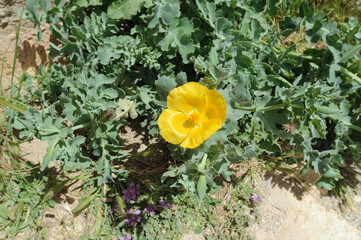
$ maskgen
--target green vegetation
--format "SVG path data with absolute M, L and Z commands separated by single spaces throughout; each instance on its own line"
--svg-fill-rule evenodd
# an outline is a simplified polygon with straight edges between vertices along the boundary
M 358 9 L 349 7 L 350 1 L 315 1 L 316 7 L 307 1 L 193 0 L 116 0 L 81 0 L 73 1 L 27 0 L 21 16 L 33 22 L 39 29 L 38 39 L 41 39 L 40 23 L 47 22 L 54 37 L 50 50 L 51 65 L 42 66 L 36 76 L 21 75 L 8 96 L 1 87 L 0 103 L 8 108 L 1 120 L 0 139 L 1 148 L 0 171 L 0 230 L 7 239 L 15 238 L 19 232 L 30 232 L 33 239 L 47 238 L 47 233 L 42 226 L 45 209 L 57 206 L 53 198 L 75 182 L 82 182 L 82 198 L 72 212 L 75 216 L 85 211 L 95 220 L 94 226 L 82 235 L 82 239 L 108 239 L 131 236 L 135 239 L 178 239 L 187 232 L 203 233 L 206 239 L 249 239 L 245 230 L 252 220 L 249 215 L 257 205 L 252 178 L 259 166 L 237 179 L 229 168 L 230 164 L 244 164 L 255 158 L 265 162 L 266 168 L 279 168 L 303 161 L 305 166 L 302 172 L 312 169 L 320 176 L 316 186 L 341 193 L 345 191 L 345 170 L 348 163 L 360 166 L 361 108 L 361 29 L 357 18 L 351 17 Z M 227 104 L 227 118 L 220 130 L 195 149 L 186 149 L 165 142 L 160 136 L 157 120 L 162 111 L 167 108 L 167 95 L 173 89 L 193 80 L 221 93 Z M 41 166 L 32 166 L 22 160 L 19 153 L 19 143 L 36 137 L 50 144 Z M 154 140 L 144 151 L 129 151 L 125 147 L 127 140 L 118 134 L 127 125 Z M 230 192 L 226 200 L 218 200 L 215 196 L 223 184 Z M 48 165 L 57 160 L 61 171 L 55 174 Z M 17 51 L 11 66 L 15 69 Z M 12 84 L 16 76 L 13 69 Z M 324 15 L 332 12 L 330 18 Z

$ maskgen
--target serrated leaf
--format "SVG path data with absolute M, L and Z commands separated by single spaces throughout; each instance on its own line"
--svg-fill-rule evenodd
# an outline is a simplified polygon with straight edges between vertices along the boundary
M 115 19 L 123 19 L 130 20 L 133 16 L 137 14 L 137 12 L 141 9 L 142 5 L 145 1 L 146 0 L 119 0 L 115 1 L 109 6 L 107 10 L 107 14 L 110 18 Z
M 249 92 L 248 88 L 245 83 L 243 79 L 243 78 L 240 77 L 236 86 L 235 85 L 230 93 L 231 100 L 240 104 L 249 103 L 250 103 L 251 99 L 251 96 Z
M 319 137 L 325 139 L 326 137 L 326 132 L 327 134 L 326 128 L 326 124 L 324 120 L 317 116 L 313 116 L 311 119 L 312 123 L 311 131 L 312 131 L 314 137 Z
M 226 32 L 229 29 L 233 26 L 232 22 L 227 19 L 223 17 L 218 17 L 220 18 L 217 18 L 215 26 L 216 27 L 216 31 L 219 37 L 221 38 L 225 38 Z
M 322 177 L 317 181 L 316 186 L 320 188 L 324 188 L 328 190 L 331 190 L 335 188 L 335 183 L 334 183 L 332 178 L 328 178 L 323 176 L 324 177 Z
M 105 98 L 110 99 L 114 99 L 118 97 L 118 91 L 115 89 L 110 88 L 106 88 L 106 89 L 101 90 L 101 95 Z
M 342 57 L 339 62 L 342 63 L 344 63 L 352 57 L 360 52 L 361 48 L 361 44 L 359 44 L 354 46 L 353 46 L 348 49 L 348 50 L 343 53 Z
M 107 45 L 100 45 L 98 49 L 98 55 L 97 53 L 98 58 L 101 63 L 101 64 L 105 65 L 109 64 L 111 58 L 118 59 L 120 57 L 118 53 L 114 52 L 114 50 L 111 46 Z
M 186 17 L 181 19 L 174 20 L 172 24 L 169 28 L 164 38 L 158 43 L 163 51 L 169 51 L 171 47 L 176 48 L 183 58 L 183 60 L 186 64 L 189 60 L 190 54 L 194 53 L 195 49 L 191 35 L 193 31 L 193 27 L 192 23 Z
M 208 22 L 214 29 L 217 16 L 216 15 L 216 6 L 213 2 L 202 0 L 196 0 L 196 3 L 198 8 L 201 12 L 202 15 Z
M 179 1 L 175 0 L 166 0 L 162 1 L 156 1 L 156 5 L 153 9 L 153 13 L 149 20 L 148 24 L 149 28 L 153 28 L 157 25 L 160 24 L 159 20 L 162 20 L 162 23 L 166 25 L 170 25 L 173 21 L 175 18 L 180 16 L 180 8 Z

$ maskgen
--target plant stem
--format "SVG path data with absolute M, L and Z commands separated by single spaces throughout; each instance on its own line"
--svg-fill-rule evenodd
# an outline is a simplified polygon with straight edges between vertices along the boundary
M 83 124 L 77 125 L 71 128 L 73 131 L 80 129 L 85 128 L 91 125 L 89 124 L 91 123 L 87 123 Z
M 13 84 L 13 79 L 14 79 L 16 63 L 18 54 L 18 44 L 20 28 L 21 24 L 22 16 L 24 9 L 24 7 L 21 12 L 19 21 L 18 25 L 16 29 L 16 35 L 15 48 L 13 62 L 12 68 L 11 83 L 11 87 Z M 10 95 L 12 98 L 12 91 L 10 91 Z
M 284 108 L 287 105 L 284 103 L 280 103 L 282 104 L 279 104 L 262 108 L 257 109 L 255 108 L 240 107 L 236 107 L 241 110 L 253 112 L 268 111 L 278 109 Z M 293 108 L 295 108 L 306 109 L 303 106 L 295 104 L 291 104 L 292 109 Z
M 357 131 L 361 133 L 361 127 L 359 127 L 353 124 L 342 121 L 340 123 L 348 127 Z
M 343 67 L 340 66 L 340 72 L 346 75 L 351 78 L 351 79 L 355 81 L 360 85 L 361 85 L 361 78 L 357 76 L 357 73 L 355 73 L 355 74 L 351 72 L 347 69 Z
M 204 154 L 202 158 L 202 160 L 198 168 L 201 172 L 202 171 L 205 169 L 205 166 L 208 155 L 209 154 L 205 153 Z
M 27 109 L 20 105 L 12 103 L 12 102 L 6 100 L 0 99 L 0 104 L 2 104 L 15 110 L 23 114 L 25 114 L 25 113 Z

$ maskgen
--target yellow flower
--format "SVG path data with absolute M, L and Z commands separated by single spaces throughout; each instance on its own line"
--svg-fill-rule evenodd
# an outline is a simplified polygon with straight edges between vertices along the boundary
M 165 140 L 173 144 L 180 144 L 181 147 L 188 148 L 195 148 L 200 145 L 222 127 L 222 123 L 226 120 L 226 104 L 221 94 L 214 90 L 210 90 L 205 86 L 199 83 L 194 82 L 190 82 L 171 90 L 167 98 L 167 104 L 168 108 L 162 112 L 158 120 L 158 124 L 160 128 L 161 134 Z

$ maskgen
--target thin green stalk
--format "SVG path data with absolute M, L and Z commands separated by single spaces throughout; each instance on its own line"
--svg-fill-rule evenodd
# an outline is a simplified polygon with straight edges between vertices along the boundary
M 357 76 L 357 73 L 355 74 L 351 72 L 345 68 L 340 66 L 340 72 L 346 75 L 352 79 L 352 80 L 356 82 L 360 85 L 361 85 L 361 78 Z
M 278 109 L 285 108 L 283 107 L 288 106 L 284 103 L 279 104 L 275 105 L 274 105 L 262 108 L 257 109 L 257 108 L 238 107 L 236 108 L 238 109 L 246 111 L 254 112 L 267 111 Z M 303 106 L 295 104 L 291 104 L 292 109 L 293 108 L 295 108 L 306 109 Z
M 3 57 L 2 59 L 2 63 L 0 75 L 0 95 L 4 96 L 2 95 L 4 95 L 2 83 L 3 76 L 3 72 L 5 63 L 5 59 Z
M 0 57 L 0 59 L 3 63 L 4 61 L 5 66 L 10 67 L 8 68 L 12 68 L 12 65 L 7 62 L 5 58 L 6 57 Z M 15 68 L 15 72 L 18 76 L 19 75 L 22 73 L 18 72 Z M 4 53 L 5 56 L 6 54 L 9 49 L 9 47 Z M 12 43 L 11 41 L 10 45 Z
M 359 127 L 353 124 L 341 121 L 340 123 L 343 124 L 343 125 L 355 130 L 361 133 L 361 127 Z
M 12 102 L 1 99 L 0 100 L 0 104 L 2 104 L 15 110 L 23 114 L 25 114 L 25 113 L 27 109 L 24 107 L 20 105 L 12 103 Z
M 86 124 L 81 124 L 73 127 L 71 128 L 73 131 L 84 128 L 90 126 L 90 123 L 84 123 Z
M 202 171 L 205 169 L 206 161 L 208 157 L 208 154 L 206 153 L 204 153 L 202 159 L 202 160 L 198 168 L 201 172 Z
M 22 19 L 22 15 L 24 10 L 24 7 L 21 12 L 19 22 L 17 26 L 16 33 L 16 37 L 15 48 L 13 62 L 12 70 L 11 81 L 11 86 L 13 85 L 13 81 L 15 73 L 15 69 L 17 60 L 18 52 L 18 44 L 20 29 Z M 11 90 L 10 95 L 12 98 L 12 92 Z

